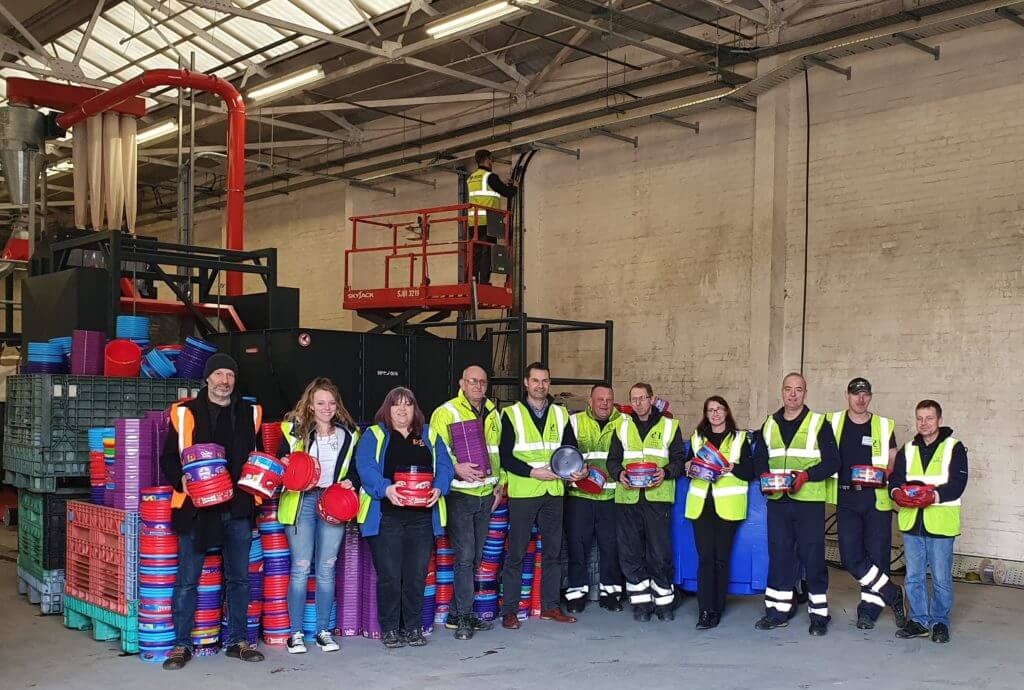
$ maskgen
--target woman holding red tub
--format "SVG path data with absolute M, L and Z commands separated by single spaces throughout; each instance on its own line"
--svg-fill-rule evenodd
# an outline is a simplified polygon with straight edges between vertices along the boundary
M 390 391 L 375 416 L 375 423 L 366 430 L 356 449 L 356 463 L 362 483 L 359 517 L 363 536 L 368 540 L 377 574 L 378 617 L 385 647 L 422 646 L 428 643 L 421 630 L 425 579 L 436 536 L 443 534 L 446 517 L 444 498 L 454 477 L 454 467 L 444 442 L 429 428 L 411 390 L 399 387 Z M 418 476 L 430 483 L 422 488 L 404 486 L 407 480 Z

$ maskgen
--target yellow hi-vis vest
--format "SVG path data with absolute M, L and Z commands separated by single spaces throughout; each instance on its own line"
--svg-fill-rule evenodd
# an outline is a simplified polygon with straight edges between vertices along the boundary
M 467 178 L 468 197 L 469 203 L 477 205 L 500 210 L 502 203 L 502 196 L 488 186 L 488 178 L 495 173 L 479 168 Z M 473 228 L 478 226 L 485 227 L 487 223 L 487 211 L 469 208 L 468 213 L 468 227 Z
M 543 434 L 539 432 L 532 418 L 533 413 L 523 402 L 517 402 L 501 411 L 511 422 L 515 431 L 515 444 L 513 450 L 513 456 L 534 468 L 547 467 L 554 450 L 561 446 L 564 430 L 569 420 L 569 413 L 563 406 L 550 402 L 547 412 L 546 422 Z M 510 498 L 530 498 L 546 495 L 563 496 L 565 491 L 563 480 L 539 480 L 532 477 L 524 477 L 511 473 L 507 473 L 507 493 Z
M 303 492 L 282 489 L 278 510 L 278 521 L 283 525 L 291 525 L 295 523 Z M 349 431 L 351 438 L 350 443 L 340 468 L 336 468 L 336 481 L 340 482 L 346 478 L 359 436 L 359 431 Z M 290 452 L 303 451 L 305 447 L 305 440 L 293 437 L 294 423 L 286 421 L 281 423 L 281 431 L 289 446 Z M 264 449 L 272 454 L 276 450 Z
M 491 468 L 492 475 L 479 482 L 470 482 L 455 478 L 451 484 L 452 489 L 469 495 L 484 496 L 492 493 L 501 476 L 499 450 L 501 431 L 500 415 L 494 403 L 486 397 L 483 402 L 483 418 L 479 420 L 483 425 L 484 436 Z M 454 423 L 477 420 L 476 414 L 464 393 L 460 390 L 457 396 L 436 409 L 430 419 L 430 428 L 438 434 L 447 445 L 454 465 L 466 460 L 455 457 L 449 425 Z
M 623 469 L 636 462 L 647 462 L 654 463 L 663 468 L 669 463 L 669 446 L 679 429 L 679 424 L 677 420 L 665 416 L 649 430 L 645 438 L 640 438 L 639 429 L 631 417 L 627 415 L 625 425 L 620 426 L 620 439 L 623 449 Z M 637 504 L 641 490 L 648 501 L 674 503 L 675 499 L 675 480 L 666 479 L 658 486 L 646 489 L 631 489 L 618 484 L 615 493 L 615 503 L 620 504 Z
M 935 452 L 927 470 L 923 469 L 919 449 L 911 440 L 904 447 L 907 472 L 905 477 L 908 482 L 917 481 L 936 486 L 940 486 L 949 482 L 949 473 L 953 450 L 959 441 L 951 436 L 943 440 Z M 960 535 L 960 510 L 961 500 L 959 499 L 933 504 L 924 508 L 923 520 L 925 529 L 931 534 L 952 537 Z M 919 508 L 899 507 L 898 524 L 900 530 L 906 532 L 913 529 Z
M 383 451 L 385 443 L 385 433 L 377 423 L 367 428 L 376 439 L 375 459 L 378 465 L 383 465 Z M 371 496 L 361 486 L 360 491 L 360 506 L 356 521 L 361 524 L 365 522 L 373 500 Z M 431 428 L 430 433 L 430 440 L 432 460 L 432 470 L 436 473 L 436 466 L 437 458 L 436 451 L 437 443 L 443 442 Z M 439 512 L 441 526 L 446 526 L 447 516 L 445 496 L 440 496 L 437 505 Z M 384 497 L 381 501 L 388 501 Z
M 870 421 L 871 427 L 871 461 L 873 466 L 888 470 L 889 464 L 889 443 L 894 427 L 894 420 L 872 414 Z M 827 414 L 826 417 L 833 429 L 838 447 L 848 412 L 844 410 L 838 412 Z M 892 502 L 885 487 L 875 490 L 876 500 L 875 508 L 880 511 L 892 511 Z M 836 474 L 826 480 L 826 499 L 828 503 L 836 504 L 838 499 L 838 475 Z
M 725 521 L 740 521 L 747 518 L 749 482 L 739 479 L 730 472 L 720 476 L 714 484 L 702 479 L 691 479 L 686 501 L 685 517 L 693 521 L 702 514 L 709 486 L 713 497 L 716 514 Z M 742 447 L 747 441 L 747 434 L 742 431 L 737 431 L 723 440 L 719 451 L 733 466 L 740 462 Z M 695 431 L 691 439 L 691 447 L 694 455 L 705 444 L 705 439 Z
M 593 416 L 589 408 L 585 411 L 574 414 L 569 419 L 577 440 L 578 446 L 589 466 L 597 467 L 607 474 L 607 459 L 610 446 L 617 429 L 626 423 L 626 417 L 618 410 L 613 408 L 612 412 L 603 428 Z M 596 495 L 585 492 L 571 485 L 569 491 L 570 496 L 602 501 L 612 500 L 617 485 L 615 477 L 609 477 L 601 493 Z
M 787 448 L 782 439 L 780 430 L 772 415 L 768 416 L 762 428 L 762 432 L 769 456 L 769 468 L 772 473 L 788 473 L 792 471 L 805 471 L 821 463 L 821 455 L 816 438 L 825 420 L 823 414 L 808 412 Z M 814 502 L 826 500 L 825 481 L 808 482 L 795 494 L 786 494 L 797 500 Z M 785 494 L 769 494 L 769 500 L 778 500 Z

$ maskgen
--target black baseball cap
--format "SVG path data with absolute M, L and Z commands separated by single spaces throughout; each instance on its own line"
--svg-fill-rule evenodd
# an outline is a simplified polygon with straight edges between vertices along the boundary
M 866 379 L 862 377 L 856 377 L 849 382 L 847 388 L 847 393 L 852 394 L 867 393 L 871 394 L 872 390 L 871 383 Z

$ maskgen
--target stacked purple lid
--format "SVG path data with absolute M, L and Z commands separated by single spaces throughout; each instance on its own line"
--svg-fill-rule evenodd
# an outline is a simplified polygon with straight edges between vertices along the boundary
M 104 352 L 107 341 L 106 334 L 102 331 L 74 330 L 72 336 L 70 373 L 77 375 L 102 375 L 104 366 Z
M 156 443 L 156 427 L 151 421 L 140 419 L 117 419 L 115 423 L 115 445 L 114 486 L 111 507 L 135 512 L 139 510 L 139 502 L 142 489 L 154 484 L 153 465 L 157 450 Z

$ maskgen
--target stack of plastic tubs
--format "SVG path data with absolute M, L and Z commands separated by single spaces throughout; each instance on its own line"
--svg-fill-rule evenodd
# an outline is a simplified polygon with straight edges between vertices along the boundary
M 367 548 L 360 535 L 357 527 L 350 525 L 346 530 L 344 539 L 336 566 L 336 633 L 342 636 L 356 636 L 361 634 L 361 614 L 363 602 L 361 551 Z
M 531 539 L 523 559 L 521 588 L 517 615 L 520 620 L 524 620 L 530 616 L 532 597 L 534 586 L 540 588 L 541 584 L 539 580 L 535 580 L 536 565 L 540 562 L 540 553 L 537 527 L 533 526 Z
M 197 602 L 193 629 L 191 633 L 194 656 L 214 656 L 219 653 L 221 646 L 221 622 L 223 583 L 223 561 L 219 549 L 210 549 L 205 557 L 197 588 Z
M 199 338 L 187 337 L 186 342 L 180 353 L 175 360 L 176 373 L 178 377 L 188 379 L 201 379 L 206 361 L 217 350 L 215 346 Z
M 360 612 L 360 622 L 361 634 L 365 637 L 372 639 L 380 639 L 382 634 L 379 622 L 377 595 L 377 577 L 370 549 L 366 545 L 360 553 L 361 569 L 361 587 L 363 594 L 363 605 Z
M 115 420 L 115 458 L 113 475 L 114 487 L 107 486 L 106 505 L 123 510 L 138 511 L 141 490 L 154 484 L 156 479 L 153 475 L 153 459 L 157 451 L 156 425 L 147 420 L 130 418 Z
M 67 551 L 65 597 L 65 626 L 81 630 L 92 628 L 96 640 L 120 639 L 122 649 L 130 654 L 138 652 L 138 577 L 139 513 L 98 506 L 81 501 L 68 501 L 67 506 Z
M 500 573 L 503 558 L 505 541 L 508 533 L 508 503 L 502 503 L 491 514 L 488 534 L 483 549 L 482 561 L 475 575 L 474 613 L 483 620 L 494 620 L 498 614 L 498 597 Z
M 277 646 L 286 644 L 291 629 L 287 606 L 287 597 L 290 569 L 290 553 L 283 526 L 277 520 L 278 499 L 274 498 L 263 502 L 257 522 L 259 530 L 263 557 L 263 639 L 266 645 Z
M 172 595 L 178 567 L 178 540 L 170 525 L 172 488 L 168 485 L 143 489 L 140 507 L 141 530 L 139 548 L 139 635 L 140 659 L 147 662 L 161 663 L 173 647 L 175 636 L 172 613 Z
M 307 581 L 307 595 L 303 611 L 302 629 L 304 634 L 307 638 L 311 638 L 317 634 L 316 625 L 316 579 L 312 574 Z M 328 630 L 333 631 L 337 625 L 336 614 L 336 605 L 332 607 L 329 622 Z
M 543 541 L 542 536 L 538 533 L 535 537 L 535 555 L 533 577 L 533 586 L 530 595 L 530 603 L 529 616 L 536 617 L 540 615 L 542 602 L 543 564 Z
M 264 452 L 270 453 L 276 455 L 282 438 L 281 422 L 267 422 L 262 424 L 261 431 Z
M 149 347 L 149 339 L 150 321 L 149 317 L 143 316 L 119 315 L 116 320 L 116 338 L 130 340 L 143 349 Z
M 263 605 L 264 561 L 262 542 L 258 529 L 252 532 L 252 539 L 250 549 L 248 577 L 249 581 L 249 602 L 247 612 L 247 640 L 253 647 L 260 641 Z
M 67 360 L 61 345 L 51 342 L 28 342 L 27 362 L 22 371 L 26 374 L 38 374 L 43 373 L 54 374 L 65 373 L 67 369 Z
M 444 624 L 447 620 L 451 602 L 454 595 L 454 550 L 451 545 L 449 538 L 445 535 L 436 538 L 436 553 L 435 557 L 436 573 L 436 606 L 434 622 L 438 624 Z
M 114 427 L 93 427 L 88 430 L 89 448 L 89 459 L 90 495 L 93 503 L 97 505 L 105 505 L 105 499 L 107 479 L 107 467 L 106 460 L 107 454 L 106 439 L 114 440 L 115 432 Z M 112 462 L 115 451 L 112 442 L 109 452 Z
M 432 632 L 435 622 L 437 604 L 436 603 L 436 554 L 431 556 L 428 566 L 427 574 L 425 580 L 423 607 L 422 624 L 425 634 Z
M 18 529 L 18 565 L 19 592 L 27 595 L 31 604 L 39 604 L 42 614 L 56 614 L 62 612 L 65 574 L 66 530 L 65 510 L 67 500 L 85 498 L 85 493 L 63 494 L 38 494 L 23 490 L 19 492 Z

